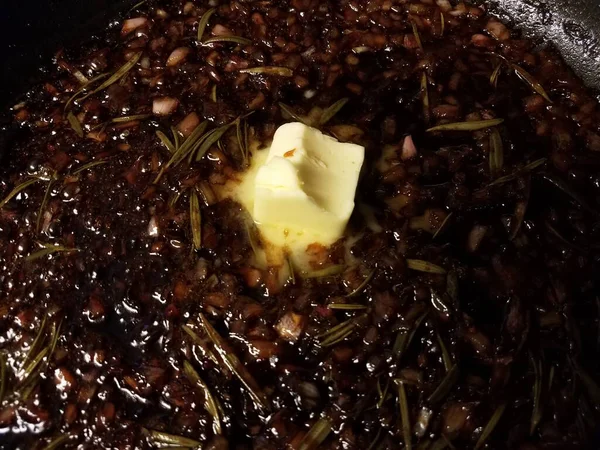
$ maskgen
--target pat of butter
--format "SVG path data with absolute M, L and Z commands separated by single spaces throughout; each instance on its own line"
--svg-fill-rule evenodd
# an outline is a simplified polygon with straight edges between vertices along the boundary
M 254 219 L 260 226 L 280 229 L 287 233 L 299 234 L 303 233 L 310 234 L 315 241 L 327 246 L 341 237 L 354 208 L 354 198 L 360 172 L 364 159 L 364 147 L 354 144 L 340 142 L 335 139 L 301 123 L 288 123 L 277 129 L 265 163 L 259 167 L 255 180 L 253 214 Z

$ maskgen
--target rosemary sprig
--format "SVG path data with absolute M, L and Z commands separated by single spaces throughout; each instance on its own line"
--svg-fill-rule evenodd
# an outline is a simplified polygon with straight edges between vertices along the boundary
M 422 101 L 423 112 L 423 116 L 426 122 L 429 122 L 430 114 L 430 102 L 428 88 L 428 80 L 426 72 L 423 72 L 421 78 L 421 86 L 420 84 Z
M 334 327 L 323 335 L 320 344 L 322 347 L 326 347 L 334 345 L 342 341 L 346 338 L 352 334 L 357 325 L 356 320 L 352 318 Z
M 38 211 L 38 215 L 36 221 L 36 233 L 39 233 L 40 231 L 44 210 L 45 210 L 50 196 L 51 189 L 56 179 L 56 172 L 53 172 L 48 182 L 40 207 Z
M 0 406 L 5 398 L 8 382 L 8 376 L 7 363 L 5 354 L 0 352 Z
M 204 44 L 219 43 L 233 43 L 241 45 L 252 45 L 252 41 L 246 38 L 238 36 L 216 36 L 207 39 L 203 41 Z
M 286 104 L 279 102 L 278 104 L 280 108 L 283 113 L 291 118 L 308 126 L 310 126 L 310 124 L 306 119 L 295 112 L 292 107 Z
M 569 185 L 564 181 L 556 176 L 555 175 L 547 173 L 542 174 L 542 178 L 564 193 L 577 203 L 584 209 L 589 212 L 595 215 L 599 214 L 597 210 L 592 207 L 586 200 Z
M 107 88 L 113 84 L 121 80 L 137 63 L 141 57 L 142 52 L 138 52 L 122 66 L 116 71 L 106 80 L 99 86 L 78 99 L 79 102 L 83 101 L 89 97 Z
M 188 325 L 183 325 L 182 328 L 185 333 L 192 339 L 193 343 L 202 349 L 213 363 L 218 366 L 220 364 L 215 354 L 209 349 L 207 347 L 204 341 L 197 335 L 195 331 L 191 329 Z
M 454 304 L 458 303 L 458 278 L 456 272 L 452 270 L 448 272 L 446 279 L 446 291 L 451 300 L 455 303 Z
M 67 441 L 71 439 L 71 436 L 67 434 L 63 434 L 55 438 L 45 446 L 42 450 L 55 450 L 63 446 Z
M 153 444 L 160 448 L 171 448 L 171 449 L 175 446 L 183 448 L 198 448 L 201 446 L 201 442 L 192 439 L 155 430 L 144 430 L 149 437 Z
M 321 126 L 324 125 L 332 119 L 346 104 L 349 100 L 349 98 L 342 98 L 324 110 L 320 118 L 319 123 Z
M 127 16 L 132 12 L 136 10 L 146 3 L 147 3 L 148 0 L 143 0 L 137 3 L 133 6 L 132 6 L 130 10 L 129 9 L 126 15 Z
M 163 145 L 168 149 L 171 154 L 173 154 L 177 151 L 177 147 L 162 131 L 158 130 L 156 132 L 156 136 L 160 139 Z
M 493 128 L 490 133 L 490 138 L 489 164 L 490 172 L 492 177 L 497 177 L 503 167 L 504 163 L 504 155 L 502 139 L 499 132 L 496 128 Z
M 236 136 L 238 143 L 244 166 L 248 165 L 248 150 L 246 140 L 244 137 L 244 133 L 245 129 L 242 129 L 242 120 L 238 118 L 235 123 L 236 125 Z
M 498 125 L 504 122 L 504 119 L 499 118 L 497 119 L 493 119 L 474 121 L 459 122 L 444 124 L 433 127 L 426 130 L 427 132 L 442 131 L 475 131 L 490 128 Z
M 43 180 L 39 177 L 33 177 L 35 178 L 30 178 L 15 187 L 0 203 L 0 209 L 4 207 L 10 200 L 22 191 L 33 184 Z
M 192 154 L 197 144 L 204 138 L 203 134 L 209 123 L 205 121 L 200 123 L 171 157 L 167 163 L 163 166 L 152 184 L 157 184 L 166 170 L 181 163 L 185 158 Z
M 202 224 L 202 220 L 200 207 L 199 200 L 196 190 L 192 190 L 190 197 L 190 220 L 193 244 L 195 249 L 198 250 L 201 248 L 202 242 L 202 236 L 201 232 Z
M 59 339 L 63 321 L 61 319 L 58 323 L 54 322 L 53 322 L 52 326 L 50 351 L 49 356 L 52 356 L 54 352 Z
M 508 175 L 498 178 L 488 185 L 488 187 L 494 186 L 508 182 L 513 180 L 524 174 L 532 171 L 536 168 L 542 165 L 546 162 L 547 158 L 541 158 L 534 161 Z
M 38 351 L 38 348 L 42 345 L 45 338 L 45 333 L 47 316 L 44 315 L 37 333 L 36 336 L 24 358 L 21 365 L 21 370 L 23 370 L 27 364 L 33 357 Z
M 206 137 L 203 139 L 196 152 L 196 156 L 195 157 L 196 161 L 200 161 L 206 153 L 214 144 L 218 142 L 221 138 L 229 129 L 229 128 L 235 124 L 235 121 L 230 123 L 214 129 L 207 133 Z
M 71 105 L 79 95 L 80 95 L 93 84 L 109 76 L 111 74 L 105 73 L 98 75 L 90 80 L 73 93 L 73 94 L 67 101 L 64 108 L 65 111 L 68 111 Z
M 379 427 L 377 432 L 374 438 L 371 443 L 367 449 L 368 450 L 373 450 L 377 447 L 375 446 L 378 445 L 381 438 L 382 437 L 383 427 Z
M 405 352 L 409 347 L 417 331 L 429 312 L 425 311 L 416 319 L 410 328 L 400 330 L 396 336 L 392 350 L 393 362 L 397 365 L 399 364 Z M 378 408 L 382 406 L 387 397 L 390 386 L 391 379 L 388 378 L 385 387 L 381 393 L 380 398 L 377 404 Z
M 286 263 L 288 267 L 289 273 L 289 280 L 292 286 L 296 284 L 295 268 L 291 258 L 289 256 L 287 257 L 286 258 Z
M 269 406 L 265 394 L 260 388 L 255 380 L 246 368 L 234 354 L 226 348 L 226 344 L 204 315 L 200 314 L 201 325 L 212 342 L 215 349 L 224 364 L 230 371 L 236 375 L 242 384 L 247 390 L 254 402 L 263 410 L 268 410 Z
M 62 325 L 62 321 L 58 323 L 53 322 L 49 342 L 46 340 L 48 336 L 45 332 L 45 327 L 43 330 L 42 342 L 45 346 L 40 352 L 36 354 L 32 361 L 24 368 L 20 372 L 21 381 L 18 388 L 22 399 L 27 400 L 38 384 L 37 382 L 40 375 L 49 364 L 60 335 L 60 330 Z
M 357 296 L 364 291 L 371 281 L 375 275 L 376 269 L 373 269 L 367 276 L 359 286 L 350 293 L 345 296 L 349 298 Z
M 243 73 L 252 74 L 269 75 L 287 77 L 293 77 L 293 71 L 287 67 L 265 66 L 257 67 L 242 69 L 238 72 Z
M 172 142 L 175 149 L 176 151 L 180 146 L 180 142 L 182 135 L 174 126 L 171 126 L 171 131 L 173 138 Z
M 299 445 L 298 450 L 316 450 L 325 440 L 332 430 L 332 423 L 330 419 L 326 417 L 323 417 L 316 422 L 307 433 L 303 438 Z
M 186 190 L 185 187 L 175 192 L 175 194 L 170 197 L 169 202 L 169 206 L 170 208 L 174 208 L 178 202 L 182 195 L 185 191 Z
M 42 334 L 40 344 L 46 345 L 34 358 L 31 363 L 21 370 L 20 376 L 21 380 L 19 387 L 20 395 L 23 400 L 27 400 L 37 385 L 38 376 L 45 370 L 49 363 L 56 347 L 59 338 L 62 325 L 62 319 L 57 325 L 56 321 L 52 323 L 52 329 L 48 342 L 46 341 L 47 335 L 45 331 L 45 327 L 39 327 Z
M 404 353 L 409 346 L 413 339 L 416 332 L 427 315 L 427 310 L 417 318 L 409 329 L 400 330 L 397 335 L 392 349 L 392 355 L 396 364 L 399 363 Z
M 249 138 L 250 134 L 248 121 L 246 118 L 243 122 L 243 139 L 246 156 L 248 159 L 250 156 L 250 147 Z M 248 162 L 247 160 L 246 163 Z
M 189 361 L 185 360 L 183 364 L 183 372 L 186 377 L 195 387 L 199 387 L 204 396 L 204 407 L 213 419 L 213 429 L 216 434 L 222 434 L 221 419 L 217 403 L 208 386 L 201 378 Z
M 563 236 L 547 221 L 545 221 L 544 224 L 547 230 L 563 244 L 567 247 L 582 253 L 587 253 L 589 250 L 586 248 L 581 247 L 568 240 Z
M 428 398 L 427 401 L 431 404 L 435 404 L 439 402 L 445 398 L 458 380 L 459 374 L 459 370 L 457 365 L 455 364 L 446 374 L 440 383 L 434 391 Z
M 216 8 L 212 8 L 208 9 L 202 16 L 199 22 L 197 36 L 197 40 L 202 43 L 203 36 L 208 23 L 212 15 L 216 12 Z
M 442 358 L 446 372 L 449 372 L 453 367 L 453 362 L 449 352 L 439 332 L 437 333 L 436 334 L 437 340 L 442 354 Z
M 513 217 L 512 230 L 509 237 L 511 241 L 516 237 L 523 223 L 528 204 L 528 200 L 524 199 L 517 202 L 515 206 L 515 209 Z
M 340 264 L 335 264 L 337 265 L 332 265 L 321 269 L 308 272 L 302 272 L 301 277 L 305 279 L 313 279 L 324 278 L 334 276 L 339 274 L 343 272 L 344 266 Z
M 38 371 L 35 369 L 41 368 L 41 364 L 50 351 L 50 347 L 44 347 L 40 352 L 36 354 L 32 361 L 22 370 L 21 375 L 23 380 L 23 385 L 26 386 L 35 378 Z
M 81 124 L 78 119 L 73 113 L 71 110 L 67 115 L 67 119 L 71 127 L 80 138 L 84 137 L 84 133 Z
M 85 164 L 81 166 L 70 174 L 74 176 L 77 175 L 91 168 L 108 163 L 110 159 L 102 159 L 100 160 L 92 161 Z
M 245 225 L 247 237 L 254 256 L 257 259 L 260 253 L 260 248 L 257 242 L 255 234 L 255 227 L 254 223 L 246 221 Z
M 46 321 L 44 317 L 37 336 L 31 348 L 23 362 L 19 375 L 21 381 L 19 385 L 19 390 L 23 399 L 26 400 L 37 386 L 36 382 L 40 374 L 48 365 L 56 347 L 60 334 L 62 322 L 53 322 L 52 326 L 52 330 L 49 336 L 46 331 Z M 33 357 L 29 363 L 30 355 Z M 38 348 L 43 347 L 38 353 Z
M 433 235 L 432 239 L 436 239 L 446 228 L 449 222 L 449 221 L 453 214 L 453 212 L 450 212 L 445 218 Z
M 134 121 L 138 121 L 145 120 L 151 117 L 151 114 L 138 114 L 136 115 L 132 115 L 126 116 L 116 117 L 112 119 L 111 120 L 112 123 L 124 123 Z
M 37 251 L 32 253 L 25 258 L 25 261 L 31 262 L 40 258 L 56 253 L 67 253 L 79 251 L 77 248 L 70 248 L 59 245 L 49 244 L 42 244 L 43 248 Z
M 368 306 L 363 305 L 359 304 L 334 303 L 332 303 L 327 305 L 328 310 L 329 309 L 338 310 L 361 310 L 368 309 Z
M 358 326 L 361 320 L 365 319 L 366 314 L 349 319 L 335 326 L 316 337 L 320 342 L 320 347 L 328 347 L 338 343 L 349 337 Z
M 530 425 L 530 434 L 532 436 L 540 421 L 542 416 L 542 404 L 541 406 L 543 387 L 543 366 L 541 360 L 536 360 L 530 353 L 530 361 L 532 365 L 535 377 L 533 392 L 533 404 L 532 415 Z
M 416 24 L 412 19 L 411 22 L 412 31 L 419 49 L 423 52 L 423 47 L 421 37 L 418 28 Z
M 490 83 L 495 89 L 497 86 L 498 80 L 501 73 L 503 67 L 503 63 L 501 62 L 497 64 L 490 77 Z
M 399 402 L 401 422 L 403 437 L 404 442 L 406 450 L 411 450 L 412 448 L 411 430 L 410 417 L 408 405 L 408 401 L 405 388 L 403 382 L 397 383 L 398 389 Z
M 542 96 L 544 99 L 550 103 L 552 103 L 552 101 L 540 83 L 529 73 L 526 70 L 515 64 L 511 64 L 511 67 L 517 76 L 526 84 L 533 90 L 538 94 Z
M 427 261 L 416 259 L 406 259 L 407 265 L 409 269 L 421 272 L 435 274 L 446 274 L 446 270 L 439 266 Z
M 505 410 L 507 405 L 506 403 L 502 403 L 501 405 L 497 407 L 489 421 L 486 425 L 481 434 L 473 450 L 478 450 L 483 447 L 486 441 L 492 433 L 496 426 L 500 420 Z

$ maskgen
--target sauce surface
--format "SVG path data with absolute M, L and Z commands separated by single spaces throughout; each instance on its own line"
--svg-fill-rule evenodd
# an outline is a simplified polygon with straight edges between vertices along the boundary
M 20 132 L 0 170 L 0 330 L 0 447 L 9 449 L 144 449 L 148 448 L 257 449 L 598 449 L 599 409 L 600 138 L 598 102 L 551 48 L 526 40 L 475 5 L 444 0 L 197 2 L 150 0 L 82 47 L 57 52 L 55 68 L 10 111 Z M 247 172 L 251 154 L 268 145 L 277 126 L 294 119 L 304 121 L 341 140 L 367 147 L 353 215 L 345 237 L 329 248 L 307 244 L 312 275 L 306 277 L 285 260 L 266 262 L 260 236 L 241 204 L 223 194 Z

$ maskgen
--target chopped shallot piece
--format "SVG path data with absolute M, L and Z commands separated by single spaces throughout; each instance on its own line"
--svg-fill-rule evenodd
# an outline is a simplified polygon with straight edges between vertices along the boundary
M 463 404 L 458 402 L 450 405 L 445 411 L 443 417 L 443 427 L 444 433 L 449 434 L 455 433 L 460 430 L 464 427 L 466 423 L 470 413 L 470 405 Z
M 467 250 L 472 253 L 477 251 L 487 231 L 487 227 L 480 225 L 475 225 L 470 232 L 467 241 Z
M 169 115 L 173 113 L 177 108 L 180 102 L 176 99 L 171 97 L 159 97 L 154 99 L 153 104 L 152 110 L 155 115 Z
M 170 67 L 176 66 L 185 60 L 191 50 L 187 47 L 178 47 L 170 54 L 167 60 L 166 65 Z
M 125 20 L 122 27 L 121 34 L 123 37 L 136 29 L 144 26 L 148 23 L 148 19 L 144 17 L 134 18 Z
M 215 36 L 231 36 L 233 33 L 227 28 L 222 25 L 218 24 L 216 24 L 213 28 L 211 33 Z
M 196 112 L 192 112 L 185 117 L 176 127 L 179 132 L 186 138 L 197 126 L 200 122 L 200 119 Z
M 447 12 L 451 10 L 452 10 L 452 6 L 449 1 L 450 0 L 436 0 L 436 4 L 439 6 L 442 11 Z
M 417 150 L 414 143 L 412 138 L 411 135 L 407 135 L 404 139 L 402 146 L 401 157 L 402 160 L 407 160 L 412 158 L 416 156 L 417 154 Z
M 490 20 L 486 25 L 486 29 L 492 36 L 501 41 L 504 41 L 510 38 L 510 32 L 504 24 L 498 21 L 494 20 Z
M 90 131 L 87 135 L 86 137 L 90 139 L 94 140 L 98 142 L 103 142 L 107 139 L 107 135 L 105 132 L 101 131 Z
M 148 228 L 147 231 L 149 236 L 154 237 L 158 236 L 159 232 L 158 224 L 156 216 L 152 216 L 148 224 Z
M 477 33 L 472 36 L 471 40 L 472 44 L 478 47 L 488 47 L 493 46 L 493 41 L 487 36 L 483 34 Z
M 287 312 L 284 316 L 283 315 L 276 325 L 275 328 L 281 338 L 288 341 L 295 342 L 299 337 L 303 331 L 306 324 L 306 320 L 305 316 L 291 312 Z

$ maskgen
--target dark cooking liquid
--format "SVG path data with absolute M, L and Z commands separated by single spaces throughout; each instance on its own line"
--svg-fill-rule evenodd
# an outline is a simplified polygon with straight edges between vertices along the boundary
M 198 21 L 210 7 L 199 2 L 157 0 L 145 3 L 127 17 L 148 19 L 115 24 L 84 48 L 73 48 L 57 54 L 55 70 L 12 111 L 22 134 L 2 166 L 1 197 L 28 180 L 36 180 L 0 208 L 0 349 L 3 367 L 0 394 L 0 441 L 2 448 L 160 448 L 169 439 L 175 446 L 211 449 L 374 449 L 425 448 L 561 449 L 598 448 L 599 363 L 600 145 L 598 104 L 552 50 L 522 39 L 478 8 L 453 1 L 279 1 L 219 3 L 202 36 L 233 35 L 252 41 L 197 43 Z M 152 184 L 172 155 L 155 133 L 158 129 L 174 140 L 170 127 L 178 124 L 187 134 L 202 120 L 209 121 L 207 131 L 247 114 L 249 141 L 266 145 L 277 127 L 286 121 L 278 102 L 289 105 L 296 114 L 314 116 L 343 97 L 350 100 L 322 129 L 338 138 L 365 144 L 367 157 L 349 230 L 356 241 L 311 248 L 314 265 L 326 276 L 277 283 L 277 268 L 256 268 L 245 214 L 234 201 L 217 201 L 218 187 L 246 166 L 233 125 L 199 162 L 175 164 Z M 474 131 L 425 131 L 436 124 L 502 118 L 503 124 Z M 195 195 L 201 208 L 201 245 L 194 251 L 189 209 Z M 70 102 L 84 80 L 116 72 L 131 58 L 139 58 L 131 69 L 93 82 Z M 244 73 L 241 69 L 270 66 L 269 73 Z M 206 387 L 215 403 L 207 406 Z

